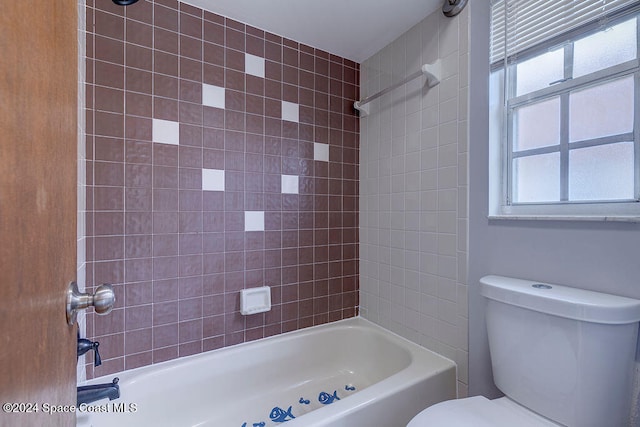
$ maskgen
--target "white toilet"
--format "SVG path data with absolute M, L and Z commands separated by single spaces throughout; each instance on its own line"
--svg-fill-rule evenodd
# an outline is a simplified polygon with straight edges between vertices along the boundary
M 632 299 L 557 285 L 547 285 L 529 281 L 496 276 L 486 276 L 480 280 L 482 295 L 487 298 L 486 319 L 494 382 L 507 397 L 490 400 L 480 396 L 443 402 L 427 408 L 411 420 L 407 427 L 529 427 L 552 426 L 587 427 L 615 427 L 625 425 L 629 415 L 634 364 L 640 314 L 640 301 Z

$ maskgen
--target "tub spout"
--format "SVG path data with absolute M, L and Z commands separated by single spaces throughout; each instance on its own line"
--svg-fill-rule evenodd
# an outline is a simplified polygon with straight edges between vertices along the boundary
M 77 387 L 77 405 L 86 404 L 91 403 L 104 398 L 109 398 L 110 401 L 120 397 L 120 392 L 118 383 L 120 378 L 115 377 L 111 383 L 108 383 Z

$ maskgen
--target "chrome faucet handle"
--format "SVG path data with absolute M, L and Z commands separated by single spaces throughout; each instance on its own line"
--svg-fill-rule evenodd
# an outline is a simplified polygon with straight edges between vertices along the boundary
M 93 295 L 86 293 L 80 293 L 76 282 L 72 282 L 69 286 L 67 293 L 66 307 L 67 321 L 70 326 L 76 322 L 78 310 L 85 309 L 90 306 L 94 306 L 96 313 L 101 315 L 108 314 L 112 309 L 115 302 L 115 294 L 112 286 L 107 284 L 100 285 Z

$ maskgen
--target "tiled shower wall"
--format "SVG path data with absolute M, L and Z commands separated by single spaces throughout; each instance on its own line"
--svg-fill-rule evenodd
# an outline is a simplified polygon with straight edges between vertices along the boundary
M 361 315 L 387 328 L 455 361 L 458 366 L 458 390 L 460 397 L 467 394 L 468 376 L 467 230 L 467 175 L 468 39 L 469 5 L 458 17 L 451 19 L 437 11 L 362 64 L 361 90 L 364 98 L 419 70 L 422 64 L 441 60 L 442 79 L 439 85 L 429 90 L 423 76 L 370 103 L 371 114 L 361 120 L 360 174 L 361 214 Z
M 86 126 L 85 103 L 85 79 L 86 69 L 84 61 L 86 53 L 85 49 L 86 43 L 85 28 L 86 24 L 85 20 L 86 16 L 85 12 L 86 4 L 85 0 L 78 0 L 77 4 L 78 22 L 78 135 L 77 210 L 77 270 L 76 281 L 80 291 L 84 291 L 86 283 L 86 199 L 87 195 L 86 186 L 86 143 L 85 130 Z M 86 335 L 86 314 L 84 310 L 80 310 L 77 315 L 78 330 L 82 336 Z M 83 357 L 77 367 L 77 382 L 81 384 L 86 378 L 86 370 L 83 363 L 85 359 Z
M 99 341 L 103 365 L 94 369 L 88 357 L 87 378 L 95 377 L 357 315 L 358 300 L 358 191 L 359 125 L 351 104 L 358 98 L 359 64 L 173 0 L 142 0 L 123 9 L 106 0 L 87 0 L 86 87 L 87 179 L 86 262 L 88 290 L 100 283 L 113 283 L 117 297 L 116 308 L 108 316 L 87 315 L 87 336 Z M 272 286 L 272 311 L 244 317 L 239 313 L 239 290 L 264 285 Z

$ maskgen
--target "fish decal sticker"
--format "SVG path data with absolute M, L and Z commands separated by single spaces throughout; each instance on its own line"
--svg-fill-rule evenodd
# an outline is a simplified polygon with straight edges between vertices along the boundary
M 356 389 L 356 387 L 351 385 L 346 385 L 345 388 L 346 391 L 355 391 Z
M 295 418 L 291 411 L 292 411 L 292 406 L 289 406 L 289 407 L 286 411 L 283 409 L 279 407 L 274 407 L 272 410 L 270 414 L 270 419 L 275 422 L 285 422 Z M 288 419 L 286 418 L 291 417 Z
M 332 403 L 336 400 L 340 400 L 340 399 L 337 395 L 337 390 L 335 390 L 333 394 L 333 395 L 328 394 L 330 393 L 322 392 L 319 394 L 318 401 L 324 405 L 327 405 Z
M 300 405 L 301 404 L 305 404 L 306 405 L 310 404 L 310 400 L 305 399 L 301 397 L 299 400 Z

